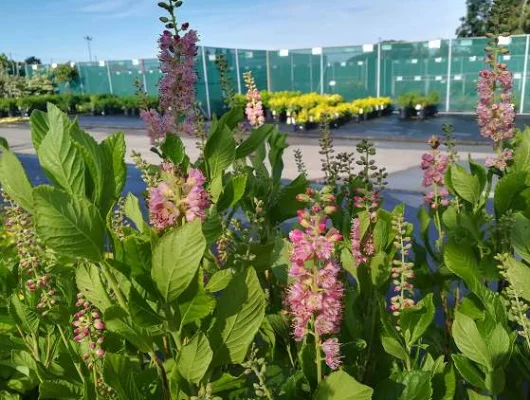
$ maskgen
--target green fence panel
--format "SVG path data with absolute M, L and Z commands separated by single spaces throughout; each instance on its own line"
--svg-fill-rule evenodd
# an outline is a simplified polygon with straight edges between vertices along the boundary
M 376 96 L 377 92 L 377 45 L 365 45 L 363 46 L 333 47 L 327 47 L 323 49 L 324 79 L 324 93 L 333 94 L 340 94 L 347 100 L 351 100 L 371 96 Z

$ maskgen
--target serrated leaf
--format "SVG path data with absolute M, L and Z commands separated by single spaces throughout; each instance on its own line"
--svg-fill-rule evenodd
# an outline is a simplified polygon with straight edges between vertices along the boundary
M 135 323 L 142 327 L 148 328 L 159 324 L 163 322 L 163 318 L 158 315 L 151 307 L 143 297 L 132 287 L 129 294 L 129 310 L 132 318 Z
M 132 366 L 128 357 L 116 354 L 108 353 L 105 356 L 103 364 L 103 376 L 105 383 L 112 388 L 120 399 L 137 400 L 141 400 L 145 398 L 143 394 L 139 390 L 136 385 Z
M 142 233 L 146 227 L 146 223 L 145 223 L 138 198 L 131 193 L 129 193 L 125 199 L 124 210 L 125 216 L 131 220 L 135 225 L 137 229 Z
M 206 242 L 202 230 L 202 225 L 200 220 L 196 220 L 171 231 L 161 238 L 154 249 L 153 254 L 151 274 L 154 281 L 163 297 L 167 302 L 174 302 L 178 297 L 189 285 L 197 272 L 206 247 Z
M 254 152 L 267 138 L 271 133 L 274 128 L 274 125 L 265 124 L 257 129 L 253 129 L 249 137 L 238 146 L 236 150 L 236 159 L 242 158 L 247 156 Z
M 460 197 L 472 204 L 476 204 L 480 200 L 481 191 L 479 178 L 470 174 L 462 167 L 459 165 L 455 164 L 451 166 L 451 183 L 453 188 Z
M 225 270 L 220 270 L 213 274 L 209 280 L 205 288 L 208 291 L 213 293 L 218 292 L 224 289 L 229 285 L 232 280 L 234 276 L 234 272 L 230 269 L 223 269 Z
M 213 356 L 213 353 L 206 335 L 200 331 L 193 336 L 190 342 L 181 349 L 177 363 L 179 373 L 189 382 L 198 384 L 204 376 L 207 371 Z
M 110 198 L 117 199 L 121 194 L 125 185 L 127 173 L 127 168 L 125 162 L 126 147 L 124 134 L 121 132 L 110 135 L 102 141 L 99 146 L 103 151 L 104 157 L 103 157 L 105 169 L 105 185 L 108 189 L 108 195 Z
M 515 250 L 526 262 L 530 262 L 530 220 L 521 214 L 515 214 L 515 220 L 511 230 L 511 241 L 513 246 Z
M 179 309 L 181 317 L 181 327 L 191 323 L 199 321 L 212 313 L 215 307 L 216 303 L 216 299 L 210 294 L 206 292 L 202 289 L 199 290 L 192 299 L 186 302 L 179 305 Z
M 517 147 L 514 152 L 513 161 L 512 167 L 514 171 L 519 171 L 530 172 L 530 135 L 527 127 L 520 135 L 520 141 Z
M 302 203 L 298 202 L 296 198 L 298 194 L 306 193 L 305 192 L 309 183 L 304 174 L 300 174 L 298 177 L 287 185 L 282 187 L 279 192 L 277 197 L 271 207 L 271 214 L 272 222 L 277 223 L 296 216 L 296 211 L 302 207 Z
M 219 199 L 217 206 L 220 211 L 233 207 L 242 198 L 245 192 L 247 180 L 247 175 L 238 175 L 230 178 L 225 186 L 222 194 Z
M 526 181 L 528 177 L 528 172 L 519 171 L 507 175 L 500 179 L 495 187 L 494 202 L 495 211 L 498 216 L 513 208 L 513 203 L 516 196 L 527 187 Z
M 428 372 L 420 371 L 412 371 L 404 373 L 404 377 L 398 381 L 406 386 L 398 400 L 428 400 L 432 398 L 432 388 L 430 379 L 430 375 Z
M 41 167 L 48 177 L 58 186 L 70 194 L 80 196 L 85 196 L 85 164 L 81 153 L 73 142 L 70 135 L 70 122 L 59 116 L 53 118 L 49 113 L 49 131 L 42 140 L 38 149 L 37 153 Z
M 43 382 L 39 385 L 39 399 L 78 399 L 83 398 L 83 388 L 81 385 L 72 383 L 72 382 L 64 380 L 57 379 L 55 380 L 47 380 Z
M 30 213 L 33 213 L 34 208 L 32 194 L 32 187 L 21 163 L 15 154 L 6 149 L 3 149 L 0 159 L 0 183 L 6 194 L 25 210 Z
M 31 135 L 34 148 L 38 150 L 43 139 L 49 131 L 48 116 L 45 112 L 38 110 L 34 110 L 31 115 L 30 119 Z
M 319 386 L 315 394 L 315 400 L 370 400 L 372 397 L 373 389 L 356 381 L 355 379 L 344 371 L 335 371 L 330 374 Z
M 79 290 L 89 302 L 95 305 L 99 310 L 104 311 L 113 305 L 113 303 L 108 294 L 108 289 L 103 284 L 100 274 L 99 268 L 92 264 L 87 264 L 83 263 L 76 268 L 76 283 Z
M 433 300 L 433 294 L 431 293 L 424 297 L 418 304 L 413 307 L 403 310 L 400 316 L 400 326 L 408 343 L 409 347 L 416 343 L 424 334 L 434 319 L 435 312 L 435 308 Z
M 38 331 L 40 320 L 39 316 L 34 309 L 30 308 L 20 301 L 17 294 L 13 294 L 10 299 L 10 312 L 14 319 L 16 323 L 23 331 L 33 333 L 31 334 L 36 334 Z
M 493 366 L 490 352 L 486 343 L 482 337 L 474 321 L 469 317 L 457 311 L 452 328 L 453 339 L 461 352 L 468 358 L 487 368 L 492 369 Z
M 204 154 L 210 180 L 215 178 L 221 175 L 223 171 L 231 165 L 235 158 L 235 143 L 231 129 L 225 125 L 219 124 L 214 132 L 209 136 L 204 149 Z
M 530 301 L 530 267 L 514 259 L 513 257 L 509 256 L 504 264 L 506 268 L 505 272 L 507 279 L 512 287 L 516 289 L 518 295 L 525 299 L 525 300 Z
M 102 259 L 105 228 L 104 223 L 96 207 L 85 198 L 74 197 L 59 189 L 43 185 L 33 189 L 33 196 L 35 207 L 36 226 L 39 236 L 47 246 L 62 255 L 75 258 L 82 257 L 97 261 Z
M 234 364 L 244 362 L 248 349 L 261 325 L 265 310 L 265 298 L 255 270 L 250 267 L 240 274 L 234 277 L 218 301 L 218 305 L 215 314 L 215 321 L 208 333 L 211 345 L 214 352 L 213 366 L 225 365 L 229 363 Z

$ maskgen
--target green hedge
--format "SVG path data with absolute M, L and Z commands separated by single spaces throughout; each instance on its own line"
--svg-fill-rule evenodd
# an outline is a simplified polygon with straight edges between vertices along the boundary
M 46 111 L 47 102 L 55 105 L 63 111 L 71 114 L 82 113 L 91 113 L 96 115 L 121 114 L 137 113 L 141 105 L 141 100 L 138 96 L 120 97 L 107 94 L 95 95 L 61 94 L 56 94 L 52 95 L 44 95 L 28 96 L 16 99 L 14 98 L 0 98 L 0 117 L 11 115 L 29 115 L 35 110 Z M 156 108 L 158 104 L 158 97 L 151 96 L 147 98 L 149 108 Z

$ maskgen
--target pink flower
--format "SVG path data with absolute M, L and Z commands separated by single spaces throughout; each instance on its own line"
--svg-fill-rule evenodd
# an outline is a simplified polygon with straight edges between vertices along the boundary
M 247 105 L 245 111 L 248 120 L 251 126 L 256 127 L 256 128 L 264 124 L 264 115 L 262 102 L 260 93 L 256 87 L 255 82 L 252 76 L 251 72 L 244 73 L 244 78 L 247 89 L 246 100 L 247 98 Z
M 335 370 L 341 366 L 342 362 L 340 352 L 340 344 L 337 338 L 330 338 L 325 341 L 322 345 L 322 350 L 324 351 L 326 364 L 328 365 L 330 369 Z

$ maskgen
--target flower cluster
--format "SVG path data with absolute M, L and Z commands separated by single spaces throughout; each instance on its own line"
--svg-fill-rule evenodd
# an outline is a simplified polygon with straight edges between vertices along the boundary
M 161 167 L 161 181 L 155 186 L 149 188 L 148 195 L 149 214 L 151 223 L 159 232 L 169 227 L 181 224 L 185 221 L 190 222 L 197 218 L 204 220 L 206 216 L 206 211 L 210 204 L 209 194 L 204 187 L 205 182 L 205 178 L 201 171 L 194 168 L 190 168 L 187 177 L 183 177 L 173 164 L 167 163 L 163 163 Z
M 19 266 L 26 279 L 25 284 L 26 290 L 30 293 L 35 293 L 40 296 L 39 300 L 36 307 L 44 318 L 54 306 L 60 301 L 56 291 L 53 286 L 51 275 L 46 272 L 44 266 L 48 261 L 44 249 L 37 239 L 37 235 L 30 215 L 24 210 L 4 195 L 5 201 L 4 209 L 6 214 L 5 226 L 7 234 L 14 240 L 19 260 Z
M 286 304 L 293 319 L 293 333 L 296 340 L 301 341 L 311 330 L 326 357 L 326 363 L 330 368 L 335 369 L 340 365 L 340 345 L 337 340 L 328 339 L 322 343 L 320 338 L 324 335 L 332 335 L 339 332 L 343 311 L 342 303 L 343 293 L 343 286 L 338 277 L 340 270 L 337 261 L 333 258 L 335 243 L 341 241 L 342 237 L 336 229 L 329 227 L 330 223 L 328 215 L 336 210 L 335 201 L 327 187 L 318 193 L 309 188 L 306 195 L 299 196 L 299 200 L 307 200 L 310 204 L 309 210 L 298 210 L 298 221 L 303 229 L 295 229 L 290 232 L 289 237 L 292 244 L 291 263 L 289 274 L 294 280 L 287 291 Z
M 260 93 L 255 84 L 255 82 L 251 72 L 249 71 L 244 73 L 244 79 L 247 90 L 246 98 L 247 102 L 245 112 L 250 125 L 256 128 L 264 124 L 265 120 L 264 117 L 263 106 Z
M 445 186 L 444 177 L 450 162 L 449 157 L 441 152 L 439 148 L 440 144 L 438 137 L 434 136 L 428 141 L 432 149 L 429 152 L 422 155 L 421 168 L 424 172 L 423 182 L 423 186 L 432 190 L 424 196 L 424 202 L 434 209 L 438 208 L 441 205 L 446 207 L 449 203 L 449 192 Z
M 504 149 L 499 156 L 491 156 L 487 157 L 485 162 L 485 166 L 489 168 L 492 167 L 496 168 L 501 171 L 505 170 L 508 164 L 508 162 L 512 160 L 513 156 L 513 151 L 510 149 Z
M 515 112 L 513 104 L 513 97 L 512 88 L 513 84 L 511 72 L 507 70 L 506 64 L 498 62 L 498 53 L 507 53 L 507 50 L 498 46 L 498 39 L 495 39 L 487 56 L 485 61 L 491 68 L 480 71 L 477 87 L 477 91 L 480 100 L 477 106 L 477 114 L 481 135 L 486 138 L 490 138 L 496 146 L 504 140 L 513 138 L 515 125 L 514 124 Z
M 399 316 L 401 310 L 411 307 L 415 305 L 414 296 L 414 287 L 410 280 L 414 278 L 413 263 L 407 262 L 406 259 L 409 254 L 411 246 L 411 239 L 408 235 L 409 231 L 409 224 L 404 221 L 403 215 L 395 215 L 392 222 L 393 229 L 397 232 L 393 243 L 398 253 L 398 259 L 393 260 L 393 265 L 391 271 L 392 282 L 395 295 L 390 299 L 391 302 L 390 309 L 395 317 Z
M 78 292 L 76 306 L 81 309 L 74 315 L 74 319 L 72 323 L 73 327 L 74 339 L 77 343 L 87 342 L 89 351 L 85 352 L 82 359 L 89 363 L 88 364 L 89 369 L 92 369 L 95 360 L 104 357 L 105 353 L 101 346 L 105 340 L 104 334 L 105 328 L 105 323 L 102 321 L 100 312 L 80 293 Z
M 373 231 L 366 232 L 363 236 L 361 222 L 360 218 L 354 218 L 352 221 L 350 236 L 352 243 L 352 253 L 355 260 L 356 265 L 359 266 L 360 264 L 367 263 L 375 254 L 375 248 L 373 240 Z
M 188 30 L 189 24 L 184 23 L 175 35 L 168 31 L 164 31 L 159 39 L 159 59 L 163 76 L 159 83 L 159 88 L 161 113 L 153 109 L 142 111 L 141 117 L 146 123 L 150 138 L 154 141 L 169 132 L 181 132 L 192 135 L 194 131 L 195 101 L 195 86 L 198 78 L 195 69 L 195 58 L 197 54 L 197 33 L 193 30 Z

